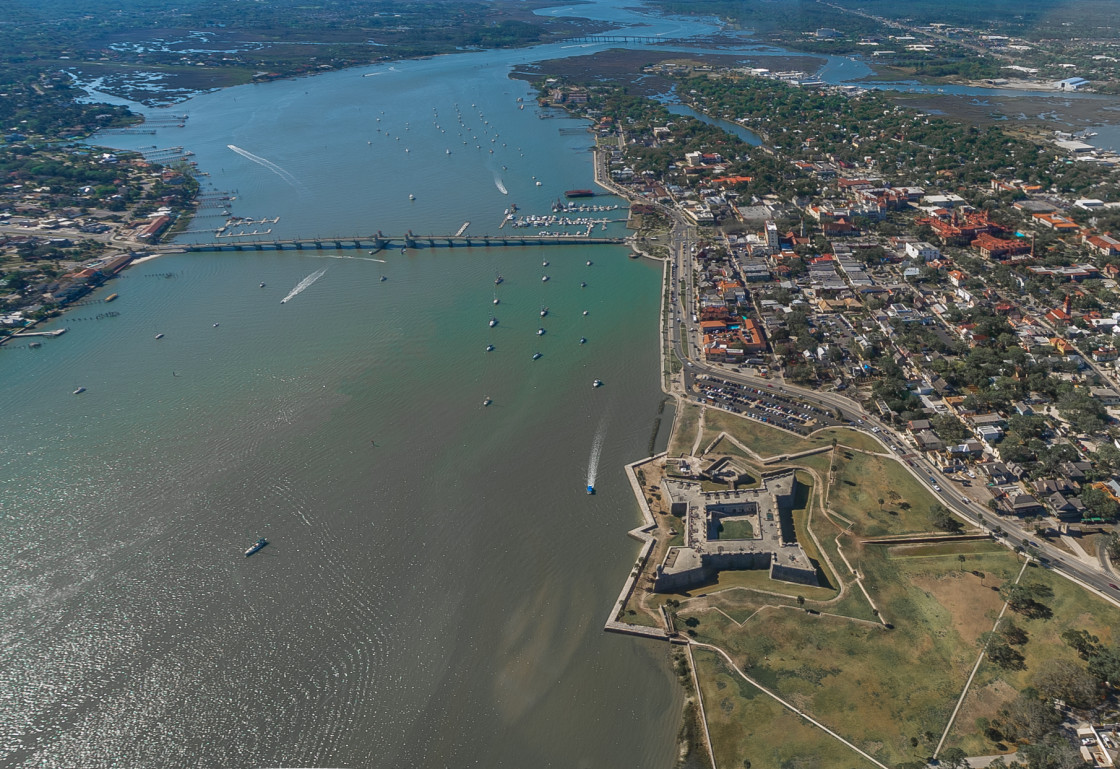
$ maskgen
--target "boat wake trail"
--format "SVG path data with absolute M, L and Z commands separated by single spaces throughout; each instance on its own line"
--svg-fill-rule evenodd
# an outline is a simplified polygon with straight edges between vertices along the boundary
M 508 191 L 500 177 L 494 176 L 494 181 L 497 188 L 503 195 L 508 195 Z
M 249 152 L 235 145 L 229 144 L 227 148 L 255 163 L 275 173 L 292 186 L 298 189 L 300 185 L 298 181 L 292 174 L 276 164 L 266 159 Z
M 305 290 L 313 284 L 328 270 L 324 268 L 309 275 L 300 281 L 280 302 L 285 303 Z
M 598 468 L 600 461 L 601 453 L 606 431 L 606 418 L 604 417 L 600 422 L 594 438 L 590 454 L 588 466 L 587 483 L 587 487 L 594 487 L 596 482 Z
M 326 255 L 319 255 L 309 257 L 311 258 L 336 259 L 357 260 L 375 262 L 386 263 L 386 259 L 380 259 L 369 257 L 324 254 Z

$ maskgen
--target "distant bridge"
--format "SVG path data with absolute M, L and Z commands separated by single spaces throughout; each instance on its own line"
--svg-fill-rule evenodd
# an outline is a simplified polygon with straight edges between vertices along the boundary
M 672 42 L 672 39 L 652 36 L 618 35 L 591 35 L 570 38 L 566 38 L 566 42 L 580 43 L 605 43 L 628 44 L 654 44 Z
M 625 238 L 557 235 L 513 235 L 505 236 L 477 235 L 468 236 L 450 235 L 417 235 L 410 232 L 402 236 L 390 236 L 379 233 L 365 236 L 301 238 L 266 241 L 235 241 L 227 240 L 196 243 L 166 244 L 155 247 L 162 251 L 210 252 L 221 251 L 310 250 L 368 250 L 374 252 L 402 248 L 424 249 L 465 247 L 469 248 L 518 247 L 556 245 L 619 245 L 627 242 Z

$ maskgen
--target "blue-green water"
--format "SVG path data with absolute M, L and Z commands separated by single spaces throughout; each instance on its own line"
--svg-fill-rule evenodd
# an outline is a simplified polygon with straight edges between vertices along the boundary
M 3 409 L 0 628 L 0 764 L 15 766 L 670 766 L 682 704 L 662 648 L 600 630 L 637 548 L 625 535 L 638 516 L 620 465 L 644 454 L 659 400 L 656 328 L 660 270 L 616 247 L 321 253 L 176 254 L 136 266 L 96 297 L 120 293 L 114 304 L 78 307 L 54 324 L 71 330 L 36 350 L 18 346 L 0 351 L 0 405 Z M 521 52 L 439 58 L 202 95 L 174 109 L 192 115 L 186 127 L 112 142 L 186 146 L 217 189 L 237 189 L 236 215 L 276 217 L 274 235 L 454 230 L 469 219 L 472 232 L 495 232 L 509 203 L 540 214 L 568 187 L 591 187 L 590 138 L 574 120 L 540 118 L 525 85 L 505 76 Z M 602 442 L 594 497 L 584 492 L 595 441 Z M 272 544 L 248 560 L 241 552 L 260 535 Z M 325 268 L 319 279 L 281 305 L 300 282 Z M 268 162 L 257 162 L 227 148 L 231 144 Z

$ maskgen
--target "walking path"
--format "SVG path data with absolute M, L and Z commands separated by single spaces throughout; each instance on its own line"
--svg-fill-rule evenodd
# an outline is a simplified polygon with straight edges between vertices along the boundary
M 727 653 L 717 646 L 695 641 L 689 641 L 690 646 L 708 649 L 720 655 L 731 669 L 747 682 L 795 714 L 816 726 L 875 765 L 883 769 L 891 769 L 876 759 L 792 704 L 767 689 L 750 677 L 738 667 Z
M 934 759 L 939 754 L 948 736 L 957 715 L 963 704 L 975 676 L 985 656 L 990 638 L 981 650 L 979 655 L 943 733 L 934 752 Z M 1008 607 L 1009 603 L 1005 602 L 998 615 L 991 631 L 995 633 Z M 1022 567 L 1013 584 L 1018 584 L 1023 574 L 1032 560 L 1028 557 L 1024 562 Z
M 1091 556 L 1085 551 L 1077 540 L 1063 534 L 1061 537 L 1062 542 L 1069 548 L 1073 555 L 1091 567 L 1098 567 L 1099 561 Z

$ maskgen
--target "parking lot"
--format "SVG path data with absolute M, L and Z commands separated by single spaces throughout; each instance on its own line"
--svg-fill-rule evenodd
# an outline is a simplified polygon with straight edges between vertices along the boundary
M 821 428 L 842 424 L 828 411 L 805 403 L 784 394 L 775 387 L 757 388 L 725 380 L 716 376 L 702 375 L 695 379 L 696 396 L 699 402 L 717 406 L 732 412 L 803 435 Z

